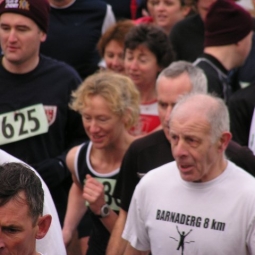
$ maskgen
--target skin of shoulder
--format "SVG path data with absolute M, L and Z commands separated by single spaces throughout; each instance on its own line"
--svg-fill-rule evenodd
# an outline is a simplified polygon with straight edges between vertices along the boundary
M 66 163 L 69 170 L 72 176 L 72 178 L 75 184 L 77 184 L 82 190 L 82 188 L 79 181 L 78 180 L 75 173 L 75 157 L 79 147 L 80 146 L 76 146 L 69 150 L 69 152 L 67 154 L 66 159 Z

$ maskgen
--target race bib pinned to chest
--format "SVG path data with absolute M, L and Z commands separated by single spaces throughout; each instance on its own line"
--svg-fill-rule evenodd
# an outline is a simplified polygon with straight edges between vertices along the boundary
M 109 205 L 111 209 L 115 211 L 119 211 L 120 207 L 120 200 L 115 198 L 112 196 L 115 188 L 116 183 L 116 179 L 107 178 L 95 177 L 95 179 L 103 184 L 104 186 L 105 202 Z M 87 200 L 85 203 L 86 206 L 89 206 L 89 204 Z M 85 184 L 85 181 L 84 182 Z
M 112 210 L 119 211 L 120 201 L 117 199 L 113 198 L 113 195 L 112 197 L 115 187 L 116 183 L 116 179 L 104 178 L 95 178 L 104 185 L 105 201 L 110 207 Z
M 2 145 L 18 141 L 48 132 L 49 125 L 45 110 L 42 104 L 38 104 L 27 107 L 21 109 L 6 113 L 0 115 L 0 145 Z

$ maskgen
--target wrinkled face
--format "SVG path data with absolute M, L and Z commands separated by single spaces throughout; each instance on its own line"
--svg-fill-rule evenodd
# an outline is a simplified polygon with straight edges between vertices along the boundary
M 1 47 L 4 54 L 5 61 L 10 65 L 19 66 L 24 66 L 38 58 L 40 43 L 46 39 L 46 35 L 39 28 L 33 20 L 22 15 L 17 14 L 13 13 L 3 13 L 0 18 L 0 37 Z
M 158 64 L 157 61 L 156 57 L 147 47 L 143 45 L 139 45 L 138 47 L 133 50 L 130 49 L 126 49 L 124 62 L 126 75 L 131 78 L 139 90 L 145 90 L 149 88 L 154 87 L 158 73 L 161 69 Z
M 217 166 L 217 159 L 219 158 L 218 141 L 212 143 L 210 126 L 203 113 L 192 112 L 187 108 L 181 110 L 174 115 L 170 122 L 170 140 L 172 149 L 172 153 L 175 159 L 182 179 L 189 182 L 203 182 L 208 181 L 214 178 L 216 172 L 218 171 Z
M 205 19 L 210 7 L 216 0 L 198 0 L 197 4 L 197 8 L 198 12 L 200 15 L 202 20 L 205 21 Z
M 82 114 L 83 125 L 87 134 L 92 142 L 94 147 L 99 149 L 103 149 L 113 145 L 120 137 L 125 128 L 124 121 L 111 110 L 108 102 L 104 98 L 99 95 L 90 96 L 90 97 L 86 99 L 86 104 L 83 109 Z
M 111 40 L 107 45 L 105 48 L 104 59 L 106 63 L 107 68 L 111 70 L 112 71 L 119 73 L 124 73 L 124 52 L 123 45 L 114 40 Z
M 184 18 L 184 14 L 182 10 L 183 9 L 181 5 L 180 0 L 149 0 L 149 1 L 153 7 L 153 17 L 155 21 L 155 22 L 158 26 L 163 28 L 168 33 L 170 33 L 171 28 L 179 21 Z
M 33 226 L 33 221 L 29 213 L 28 205 L 23 202 L 13 199 L 3 206 L 0 207 L 0 255 L 25 255 L 23 254 L 36 255 L 35 244 L 36 236 L 38 229 L 37 225 Z M 25 198 L 24 193 L 20 193 L 21 197 Z
M 183 74 L 173 78 L 162 77 L 158 80 L 156 89 L 157 93 L 158 109 L 159 116 L 165 135 L 169 141 L 170 138 L 169 135 L 169 120 L 170 114 L 180 95 L 182 95 L 188 93 L 191 89 L 191 85 L 190 80 L 187 74 L 183 72 Z

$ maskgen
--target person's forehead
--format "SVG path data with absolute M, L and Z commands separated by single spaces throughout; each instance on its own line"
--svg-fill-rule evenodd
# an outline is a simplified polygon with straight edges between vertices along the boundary
M 168 98 L 166 97 L 172 98 L 174 94 L 174 96 L 178 97 L 191 91 L 192 86 L 189 77 L 186 73 L 183 73 L 179 75 L 174 77 L 167 77 L 163 76 L 158 79 L 157 86 L 157 90 L 158 94 L 161 94 L 161 90 L 164 94 L 164 97 Z
M 108 52 L 114 53 L 123 54 L 123 45 L 115 40 L 111 40 L 106 46 L 104 52 L 105 53 L 110 53 Z
M 24 25 L 29 26 L 33 25 L 37 26 L 37 24 L 31 19 L 30 18 L 20 14 L 10 12 L 6 12 L 2 14 L 1 13 L 0 19 L 0 23 L 4 23 L 18 25 Z
M 206 9 L 210 7 L 216 0 L 198 0 L 197 3 L 198 7 L 202 8 L 206 8 Z
M 208 112 L 210 108 L 210 102 L 208 103 L 209 98 L 205 97 L 202 95 L 197 95 L 199 96 L 195 96 L 176 106 L 171 116 L 171 120 L 176 120 L 180 121 L 185 122 L 185 120 L 189 120 L 190 123 L 202 122 L 206 122 L 209 126 L 208 117 Z
M 181 111 L 176 114 L 177 115 L 174 114 L 171 119 L 170 126 L 170 132 L 175 133 L 179 133 L 185 135 L 194 135 L 201 136 L 205 134 L 209 134 L 211 129 L 208 121 L 205 115 L 198 112 L 187 111 L 183 112 Z
M 157 0 L 156 2 L 167 3 L 181 3 L 181 0 Z M 147 3 L 152 4 L 154 4 L 154 2 L 155 4 L 155 0 L 148 0 Z
M 126 52 L 129 53 L 133 53 L 146 54 L 150 54 L 154 55 L 154 53 L 144 44 L 139 44 L 136 48 L 132 49 L 128 48 L 126 48 Z
M 20 192 L 19 196 L 12 199 L 5 204 L 1 206 L 0 207 L 0 226 L 19 225 L 21 225 L 28 222 L 32 224 L 32 218 L 29 213 L 29 207 L 25 199 L 26 199 L 25 194 Z

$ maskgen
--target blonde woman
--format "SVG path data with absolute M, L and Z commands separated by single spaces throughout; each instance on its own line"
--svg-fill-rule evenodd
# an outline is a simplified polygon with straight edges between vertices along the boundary
M 79 146 L 72 148 L 69 152 L 66 159 L 67 165 L 72 173 L 73 183 L 69 195 L 68 206 L 63 229 L 63 236 L 66 244 L 69 242 L 80 220 L 87 209 L 84 198 L 91 214 L 91 219 L 93 223 L 87 254 L 100 255 L 105 254 L 106 248 L 110 233 L 117 218 L 118 205 L 118 201 L 114 200 L 111 195 L 114 189 L 116 177 L 117 177 L 123 156 L 134 138 L 128 131 L 137 121 L 139 114 L 139 93 L 134 84 L 129 78 L 119 74 L 106 72 L 101 72 L 88 77 L 73 94 L 73 100 L 71 104 L 71 108 L 80 113 L 82 117 L 84 128 L 90 140 Z

